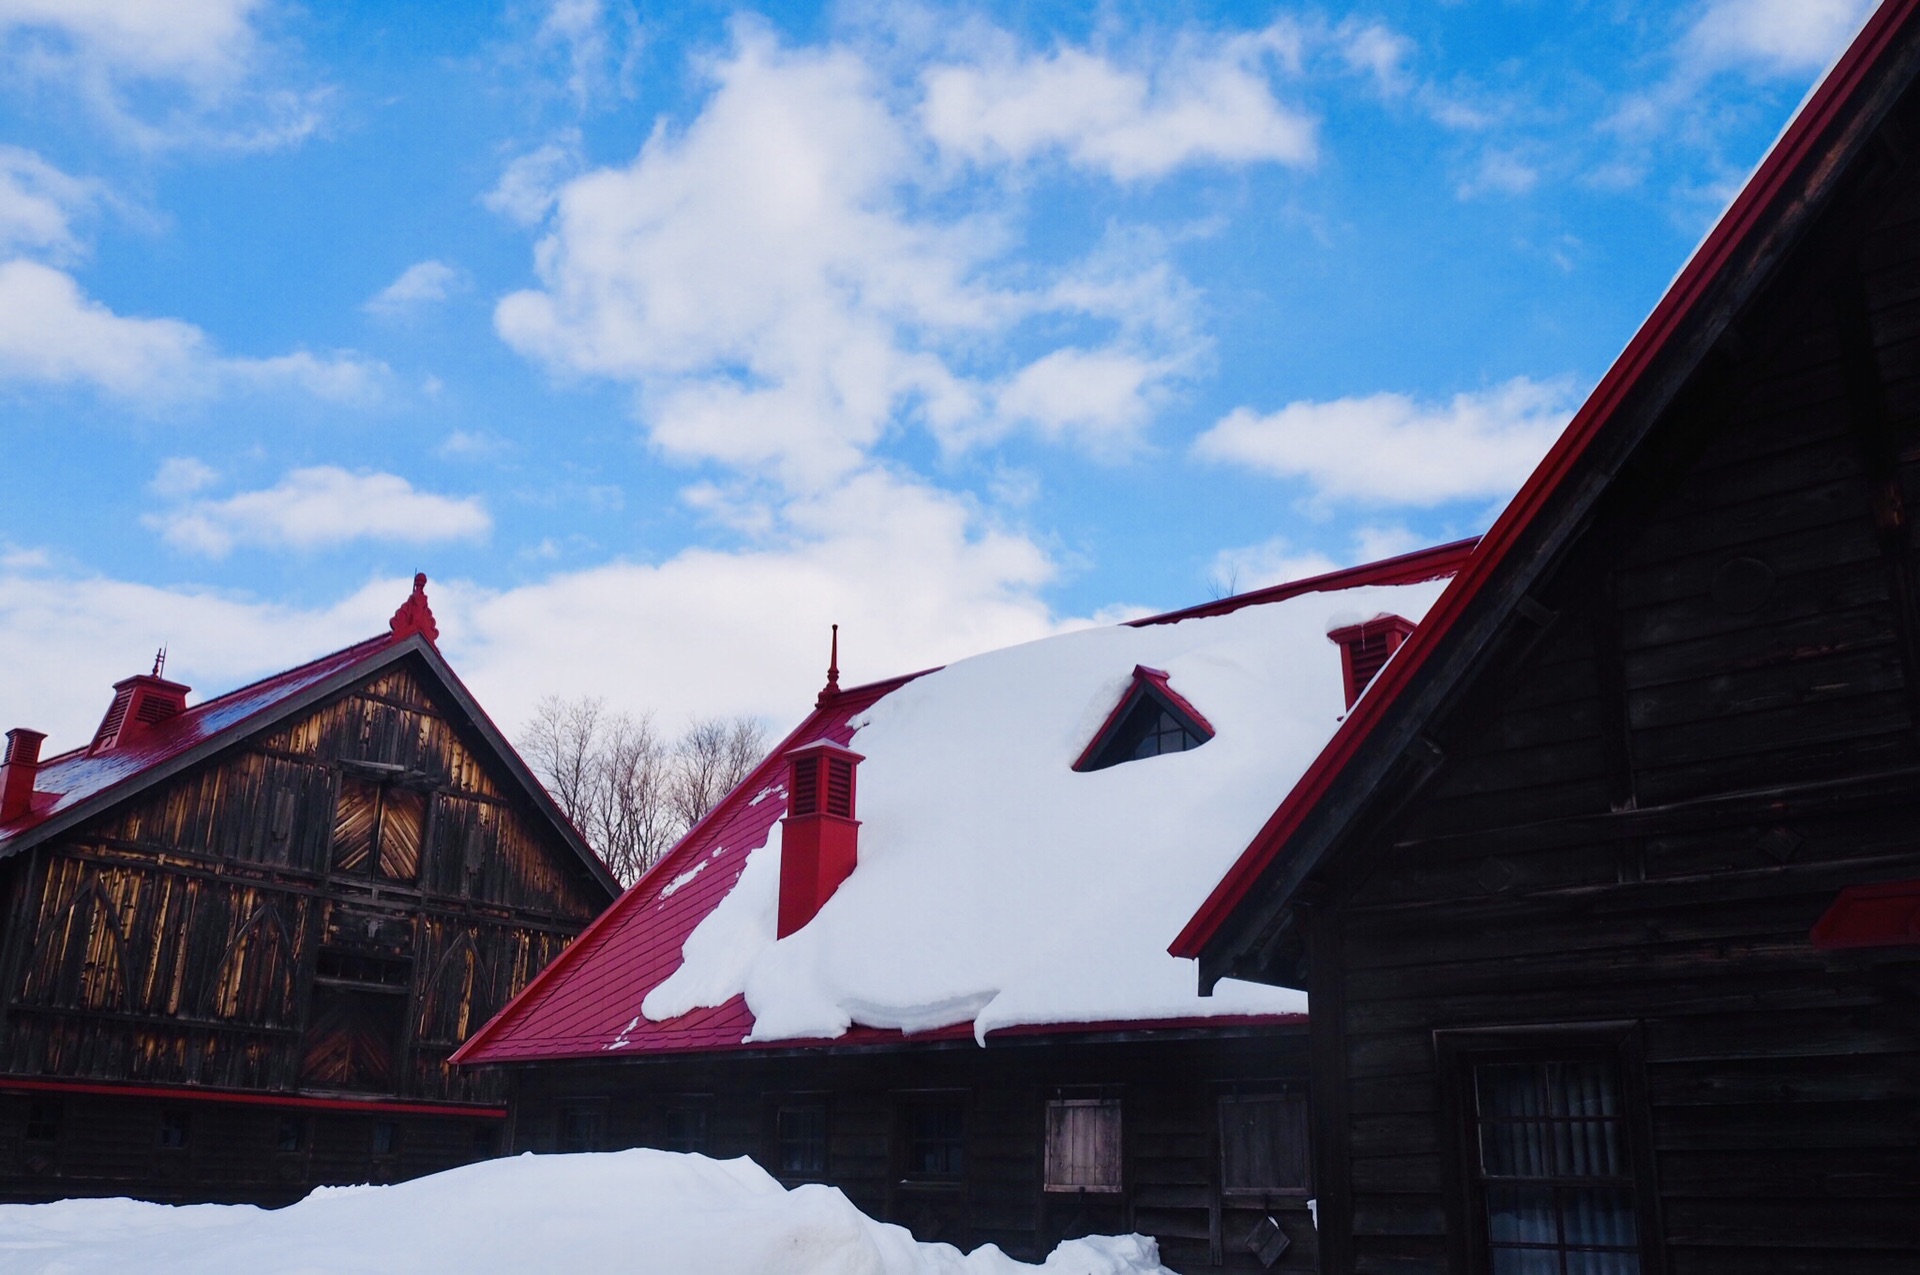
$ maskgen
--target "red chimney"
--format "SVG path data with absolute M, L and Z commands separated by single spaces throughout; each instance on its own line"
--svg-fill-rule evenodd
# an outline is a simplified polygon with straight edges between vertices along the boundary
M 39 753 L 45 734 L 25 728 L 15 728 L 6 732 L 5 758 L 0 763 L 0 824 L 10 823 L 30 813 L 35 780 L 39 767 Z
M 145 730 L 183 711 L 191 687 L 159 677 L 157 661 L 155 673 L 130 677 L 114 684 L 115 696 L 89 748 L 89 756 L 102 753 L 132 739 Z
M 788 812 L 783 819 L 777 936 L 783 938 L 806 925 L 856 866 L 858 821 L 855 817 L 855 768 L 865 758 L 845 747 L 824 738 L 789 752 Z
M 1346 706 L 1351 708 L 1382 667 L 1413 631 L 1414 623 L 1398 615 L 1382 614 L 1362 623 L 1334 629 L 1328 633 L 1329 639 L 1341 647 Z

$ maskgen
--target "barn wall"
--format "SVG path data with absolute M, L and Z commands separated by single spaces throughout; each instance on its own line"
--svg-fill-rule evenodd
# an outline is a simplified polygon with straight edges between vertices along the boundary
M 500 1080 L 449 1068 L 446 1057 L 554 957 L 607 900 L 566 844 L 519 796 L 415 665 L 405 663 L 134 798 L 70 833 L 0 865 L 8 924 L 0 958 L 6 1010 L 0 1028 L 0 1082 L 8 1076 L 496 1104 L 505 1098 Z M 152 1149 L 144 1133 L 120 1151 L 90 1134 L 66 1157 L 119 1181 Z M 172 1175 L 153 1188 L 173 1192 L 175 1179 L 237 1192 L 239 1180 L 198 1155 L 151 1160 Z M 326 1153 L 322 1135 L 301 1162 L 321 1181 L 365 1179 L 354 1152 Z M 72 1123 L 77 1139 L 95 1118 L 81 1112 Z M 131 1120 L 151 1122 L 152 1110 L 125 1106 Z
M 905 1225 L 919 1238 L 970 1247 L 993 1242 L 1017 1257 L 1036 1260 L 1065 1237 L 1137 1231 L 1158 1237 L 1164 1262 L 1176 1270 L 1307 1271 L 1316 1269 L 1317 1248 L 1305 1192 L 1236 1195 L 1222 1193 L 1218 1099 L 1231 1094 L 1304 1093 L 1305 1040 L 1299 1031 L 1246 1036 L 1074 1045 L 1004 1044 L 833 1055 L 823 1051 L 773 1058 L 712 1056 L 687 1060 L 635 1060 L 616 1065 L 553 1063 L 515 1068 L 512 1150 L 557 1150 L 562 1116 L 569 1107 L 604 1112 L 600 1147 L 673 1146 L 674 1110 L 694 1103 L 708 1113 L 708 1153 L 720 1157 L 748 1155 L 764 1166 L 776 1165 L 775 1114 L 783 1101 L 821 1101 L 827 1108 L 828 1180 L 871 1216 Z M 1120 1099 L 1124 1163 L 1123 1192 L 1112 1195 L 1042 1191 L 1047 1100 L 1091 1094 Z M 903 1112 L 928 1096 L 964 1103 L 965 1181 L 933 1187 L 911 1183 L 902 1170 Z M 1289 1242 L 1271 1268 L 1249 1251 L 1245 1239 L 1271 1215 Z
M 1501 675 L 1434 735 L 1449 759 L 1411 810 L 1353 857 L 1337 914 L 1317 930 L 1315 1017 L 1336 1052 L 1317 1085 L 1337 1085 L 1352 1241 L 1345 1268 L 1373 1273 L 1486 1268 L 1473 1252 L 1472 1149 L 1463 1144 L 1464 1082 L 1444 1067 L 1449 1042 L 1498 1040 L 1476 1030 L 1587 1024 L 1619 1045 L 1636 1102 L 1649 1224 L 1665 1237 L 1652 1256 L 1672 1273 L 1912 1271 L 1920 1241 L 1920 948 L 1831 956 L 1810 947 L 1808 930 L 1846 884 L 1920 877 L 1920 719 L 1916 715 L 1914 511 L 1920 507 L 1920 184 L 1908 172 L 1842 243 L 1820 242 L 1744 336 L 1776 335 L 1749 351 L 1697 426 L 1704 444 L 1659 487 L 1621 497 L 1653 502 L 1594 534 L 1616 537 L 1601 570 L 1552 581 L 1538 596 L 1558 616 L 1529 664 Z

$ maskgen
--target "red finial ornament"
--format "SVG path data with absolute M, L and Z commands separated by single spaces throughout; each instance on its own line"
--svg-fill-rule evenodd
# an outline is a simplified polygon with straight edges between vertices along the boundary
M 404 638 L 417 633 L 431 643 L 437 642 L 439 631 L 425 592 L 427 577 L 424 572 L 415 574 L 412 594 L 395 612 L 390 621 L 390 630 L 395 638 Z
M 826 683 L 816 700 L 816 707 L 821 706 L 839 695 L 839 672 L 837 660 L 837 643 L 838 625 L 833 623 L 830 660 Z

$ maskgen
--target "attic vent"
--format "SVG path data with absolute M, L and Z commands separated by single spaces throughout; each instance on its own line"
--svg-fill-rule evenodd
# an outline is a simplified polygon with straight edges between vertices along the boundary
M 155 723 L 175 715 L 180 711 L 181 706 L 170 701 L 152 697 L 142 697 L 135 712 L 135 721 L 144 725 Z
M 1351 708 L 1374 678 L 1413 631 L 1414 623 L 1398 615 L 1383 614 L 1360 624 L 1341 627 L 1328 632 L 1329 639 L 1341 647 L 1346 706 Z
M 850 819 L 853 814 L 853 763 L 842 757 L 829 757 L 827 763 L 827 793 L 826 810 L 828 814 Z
M 795 758 L 791 769 L 788 814 L 792 816 L 808 816 L 819 812 L 818 788 L 818 768 L 814 758 Z
M 1166 672 L 1136 665 L 1133 683 L 1072 768 L 1077 771 L 1096 771 L 1126 762 L 1198 748 L 1213 737 L 1213 728 L 1190 704 L 1171 689 Z

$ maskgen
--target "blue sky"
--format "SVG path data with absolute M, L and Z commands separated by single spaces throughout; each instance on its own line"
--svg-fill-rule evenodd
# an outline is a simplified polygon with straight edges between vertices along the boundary
M 601 0 L 299 6 L 268 0 L 0 0 L 0 407 L 9 458 L 0 534 L 0 633 L 12 718 L 74 743 L 104 706 L 108 685 L 170 645 L 173 672 L 210 693 L 378 630 L 415 569 L 428 570 L 450 657 L 509 729 L 545 694 L 595 694 L 673 725 L 696 713 L 756 713 L 783 727 L 817 689 L 828 623 L 841 622 L 848 678 L 876 677 L 1144 608 L 1159 609 L 1484 529 L 1871 5 L 1865 0 L 1384 0 L 1370 4 L 663 5 Z

